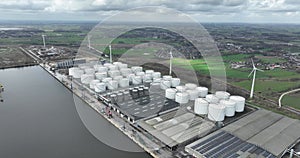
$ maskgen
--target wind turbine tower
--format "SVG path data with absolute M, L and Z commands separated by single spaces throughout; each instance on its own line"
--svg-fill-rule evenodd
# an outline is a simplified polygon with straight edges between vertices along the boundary
M 170 52 L 170 61 L 169 74 L 170 76 L 172 73 L 172 63 L 173 55 L 171 50 Z
M 42 35 L 43 43 L 44 48 L 46 48 L 45 37 L 47 35 Z
M 89 34 L 88 37 L 88 48 L 91 49 L 90 36 Z
M 111 45 L 109 45 L 109 49 L 110 57 L 110 63 L 112 63 L 112 50 Z
M 251 59 L 252 63 L 253 69 L 249 75 L 248 77 L 249 77 L 253 74 L 252 86 L 251 87 L 250 98 L 252 99 L 254 94 L 254 90 L 255 84 L 256 74 L 257 70 L 263 72 L 265 72 L 263 70 L 256 68 L 255 63 L 254 65 L 253 59 Z

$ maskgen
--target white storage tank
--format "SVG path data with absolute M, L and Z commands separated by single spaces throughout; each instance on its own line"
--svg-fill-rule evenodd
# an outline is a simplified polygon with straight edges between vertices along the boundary
M 85 74 L 94 74 L 95 72 L 96 71 L 92 68 L 86 68 L 85 70 L 84 68 Z
M 208 114 L 208 109 L 209 103 L 203 98 L 198 98 L 196 99 L 195 100 L 194 107 L 194 111 L 195 113 L 200 115 L 204 115 Z
M 208 94 L 208 96 L 207 94 L 205 98 L 209 103 L 214 104 L 215 104 L 219 102 L 219 98 L 218 98 L 213 94 Z
M 196 89 L 197 85 L 192 83 L 186 83 L 185 86 L 187 89 L 192 90 Z
M 108 71 L 108 75 L 111 77 L 120 76 L 121 75 L 120 71 L 116 70 L 111 70 L 113 71 Z
M 143 68 L 139 66 L 134 66 L 132 67 L 131 68 L 132 72 L 136 74 L 138 72 L 142 72 L 143 70 Z
M 94 75 L 87 74 L 83 74 L 82 76 L 81 74 L 81 82 L 84 84 L 88 84 L 94 79 Z
M 100 93 L 107 91 L 106 90 L 106 84 L 104 83 L 96 83 L 95 86 L 95 92 Z
M 189 94 L 185 92 L 178 92 L 180 93 L 176 93 L 175 98 L 175 100 L 177 103 L 184 104 L 188 103 L 189 99 Z
M 158 83 L 160 83 L 162 80 L 162 78 L 153 78 L 153 82 Z
M 164 75 L 163 78 L 163 80 L 167 81 L 171 81 L 172 77 L 173 76 L 168 75 Z
M 136 85 L 141 84 L 142 84 L 142 80 L 141 76 L 133 76 L 132 79 L 132 84 Z
M 179 92 L 185 92 L 186 91 L 186 87 L 184 86 L 176 86 L 176 90 Z
M 150 90 L 148 90 L 152 93 L 157 93 L 161 92 L 160 83 L 156 83 L 154 82 L 150 84 Z
M 186 91 L 189 95 L 189 99 L 192 100 L 196 100 L 194 99 L 198 98 L 199 92 L 196 90 L 188 90 Z
M 110 66 L 114 65 L 110 63 L 104 63 L 103 66 L 109 68 L 109 66 Z
M 75 71 L 73 75 L 73 78 L 80 79 L 78 78 L 82 78 L 81 77 L 84 73 L 84 71 L 80 69 L 80 70 Z
M 171 87 L 171 82 L 169 81 L 164 80 L 162 81 L 161 81 L 160 85 L 161 89 L 165 89 L 164 90 Z
M 119 63 L 118 67 L 120 70 L 123 69 L 128 68 L 128 65 L 126 64 L 122 64 L 124 63 L 120 64 Z
M 112 78 L 108 77 L 103 79 L 102 80 L 103 83 L 109 83 L 107 82 L 114 80 Z
M 244 111 L 245 103 L 246 99 L 244 97 L 240 96 L 230 96 L 230 99 L 228 100 L 234 101 L 236 104 L 236 112 L 243 112 Z
M 215 92 L 216 97 L 218 97 L 220 99 L 225 99 L 223 100 L 229 99 L 230 95 L 231 94 L 225 91 L 216 91 L 216 94 Z
M 152 75 L 153 78 L 161 78 L 161 73 L 159 72 L 153 72 Z
M 101 66 L 103 67 L 98 67 L 96 71 L 99 72 L 107 72 L 108 70 L 108 68 L 106 67 Z
M 117 66 L 123 63 L 121 62 L 112 62 L 114 63 L 112 64 Z
M 128 80 L 129 78 L 129 82 L 132 82 L 133 80 L 133 76 L 134 78 L 135 74 L 130 74 L 128 75 L 127 76 Z
M 224 121 L 225 117 L 225 106 L 217 104 L 209 104 L 208 113 L 208 119 L 212 120 L 213 121 Z
M 99 70 L 97 69 L 103 67 L 103 65 L 97 64 L 93 66 L 94 70 L 97 71 Z
M 100 80 L 92 80 L 89 85 L 90 89 L 95 89 L 95 85 L 98 83 L 100 83 Z
M 107 72 L 97 72 L 96 74 L 95 72 L 95 77 L 100 80 L 101 80 L 107 77 Z
M 176 91 L 177 93 L 176 89 L 172 88 L 167 88 L 165 91 L 165 97 L 169 99 L 175 99 Z
M 108 81 L 107 86 L 108 89 L 110 90 L 114 90 L 118 88 L 118 82 L 114 80 L 110 81 Z
M 152 75 L 150 74 L 145 74 L 143 77 L 143 82 L 152 81 Z
M 131 69 L 127 68 L 124 68 L 120 69 L 121 74 L 125 77 L 130 74 L 132 73 Z
M 123 80 L 123 76 L 117 76 L 113 77 L 113 80 L 115 80 L 119 82 L 122 78 Z
M 69 74 L 70 76 L 74 76 L 75 73 L 79 70 L 81 70 L 77 67 L 71 67 L 73 68 L 69 68 Z
M 175 87 L 180 85 L 180 78 L 172 78 L 171 81 L 171 87 Z
M 121 79 L 119 82 L 119 86 L 122 88 L 129 87 L 129 79 L 125 78 Z
M 236 103 L 234 101 L 226 100 L 222 100 L 221 99 L 220 104 L 225 106 L 225 116 L 227 117 L 231 117 L 235 115 L 235 109 Z
M 136 76 L 141 76 L 141 77 L 145 75 L 145 72 L 136 72 L 136 74 L 135 72 Z
M 196 89 L 199 93 L 199 97 L 201 98 L 205 98 L 208 93 L 208 88 L 206 87 L 197 87 Z
M 112 65 L 108 67 L 110 71 L 114 71 L 119 69 L 118 68 L 116 65 Z
M 145 73 L 148 74 L 152 75 L 154 72 L 154 70 L 145 70 Z

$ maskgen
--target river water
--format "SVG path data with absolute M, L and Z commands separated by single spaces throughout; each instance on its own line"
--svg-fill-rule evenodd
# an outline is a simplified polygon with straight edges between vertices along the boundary
M 143 152 L 137 153 L 121 151 L 113 148 L 104 144 L 93 136 L 85 127 L 77 113 L 74 103 L 72 93 L 40 67 L 38 66 L 31 66 L 33 67 L 16 68 L 0 70 L 0 83 L 4 85 L 5 91 L 2 95 L 4 102 L 0 103 L 0 158 L 92 158 L 137 158 L 150 157 L 147 153 Z M 103 127 L 102 134 L 108 138 L 112 138 L 119 143 L 136 148 L 140 148 L 138 146 L 112 125 L 89 107 L 82 101 L 82 107 L 89 111 L 89 114 L 94 116 L 97 120 L 99 126 Z

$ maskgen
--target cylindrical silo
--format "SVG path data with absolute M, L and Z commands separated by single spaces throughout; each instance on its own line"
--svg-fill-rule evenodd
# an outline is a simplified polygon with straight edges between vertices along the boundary
M 175 90 L 177 89 L 171 88 L 167 88 L 165 91 L 165 97 L 169 99 L 175 99 L 175 95 L 177 91 Z
M 180 78 L 172 78 L 171 81 L 171 87 L 175 87 L 180 85 Z
M 108 75 L 111 77 L 120 76 L 121 75 L 120 71 L 116 70 L 110 70 L 112 71 L 108 71 Z
M 98 83 L 100 83 L 100 80 L 92 80 L 89 85 L 90 89 L 95 89 L 95 85 Z
M 108 77 L 103 79 L 102 78 L 102 82 L 107 84 L 108 82 L 114 80 L 112 78 Z
M 185 86 L 187 89 L 192 90 L 196 89 L 197 85 L 192 83 L 186 83 Z
M 189 94 L 185 92 L 181 93 L 181 92 L 177 93 L 176 92 L 175 99 L 175 100 L 177 103 L 184 104 L 188 103 L 189 99 Z
M 205 98 L 209 103 L 214 104 L 215 104 L 219 102 L 219 98 L 218 98 L 213 94 L 208 94 L 208 96 L 207 94 Z
M 158 83 L 160 83 L 162 80 L 162 78 L 153 78 L 153 82 Z
M 94 74 L 95 72 L 96 71 L 92 68 L 86 68 L 85 70 L 84 68 L 85 74 Z
M 145 70 L 146 75 L 147 74 L 150 74 L 152 77 L 152 75 L 154 72 L 154 70 Z
M 216 94 L 215 92 L 216 97 L 218 97 L 220 99 L 225 99 L 223 100 L 229 99 L 230 95 L 231 94 L 225 91 L 216 91 Z
M 132 80 L 132 84 L 137 85 L 142 84 L 142 80 L 141 76 L 133 76 Z
M 107 86 L 108 89 L 110 90 L 114 90 L 118 88 L 118 82 L 114 80 L 110 81 L 108 81 Z
M 82 76 L 81 74 L 81 82 L 84 84 L 88 84 L 94 79 L 94 75 L 87 74 L 83 74 Z
M 107 69 L 109 68 L 105 67 L 101 66 L 103 67 L 97 67 L 97 70 L 95 71 L 100 72 L 107 72 L 109 70 Z
M 134 66 L 132 67 L 131 68 L 132 72 L 136 74 L 138 72 L 142 72 L 143 70 L 143 68 L 139 66 Z
M 208 119 L 212 120 L 213 121 L 224 121 L 225 117 L 225 106 L 217 104 L 209 104 L 208 113 Z
M 161 73 L 159 72 L 153 72 L 152 75 L 153 78 L 161 78 Z
M 201 98 L 205 98 L 208 93 L 208 88 L 204 87 L 197 87 L 196 90 L 198 90 L 199 94 L 200 99 Z
M 143 77 L 143 82 L 150 81 L 152 81 L 152 75 L 150 74 L 145 74 Z
M 110 66 L 114 65 L 110 63 L 104 63 L 103 66 L 109 68 L 109 66 Z
M 96 83 L 95 86 L 95 92 L 100 93 L 107 91 L 106 90 L 106 84 L 104 83 Z
M 131 69 L 127 68 L 122 68 L 121 70 L 120 68 L 121 75 L 125 77 L 132 73 Z
M 231 117 L 235 115 L 235 109 L 236 103 L 234 101 L 226 100 L 222 100 L 221 99 L 220 104 L 225 106 L 225 116 L 227 117 Z
M 98 72 L 96 73 L 95 74 L 96 78 L 100 80 L 101 80 L 107 77 L 107 72 Z
M 245 103 L 245 98 L 241 96 L 230 96 L 230 99 L 228 100 L 234 101 L 236 104 L 236 112 L 243 112 L 244 111 Z
M 113 80 L 115 80 L 119 82 L 122 78 L 123 80 L 123 76 L 117 76 L 113 77 Z
M 128 68 L 128 65 L 126 64 L 122 64 L 124 63 L 120 64 L 119 63 L 118 67 L 120 70 L 123 69 Z
M 77 67 L 71 67 L 73 68 L 69 68 L 69 74 L 70 76 L 74 76 L 75 73 L 79 70 L 81 70 Z
M 112 65 L 108 67 L 109 69 L 109 71 L 114 71 L 118 70 L 118 67 L 116 65 Z
M 196 90 L 188 90 L 186 91 L 189 95 L 189 99 L 192 100 L 196 100 L 194 99 L 198 98 L 199 92 Z
M 162 80 L 164 81 L 161 81 L 160 85 L 161 89 L 165 89 L 164 90 L 171 87 L 171 82 L 167 80 Z
M 134 73 L 137 75 L 135 76 L 141 76 L 141 77 L 145 75 L 145 72 L 144 72 L 140 71 L 142 72 L 138 72 Z
M 72 77 L 78 79 L 82 77 L 80 76 L 84 74 L 84 71 L 80 69 L 78 70 L 76 70 L 73 75 L 74 76 Z
M 173 76 L 168 75 L 164 75 L 163 78 L 163 80 L 167 81 L 171 81 L 172 77 Z
M 119 80 L 119 86 L 122 88 L 129 87 L 129 79 L 125 78 L 121 78 L 123 79 Z
M 199 98 L 195 99 L 194 107 L 194 111 L 196 114 L 203 115 L 208 114 L 208 109 L 209 103 L 203 98 Z
M 185 92 L 186 91 L 186 87 L 184 86 L 176 86 L 177 91 L 180 92 Z

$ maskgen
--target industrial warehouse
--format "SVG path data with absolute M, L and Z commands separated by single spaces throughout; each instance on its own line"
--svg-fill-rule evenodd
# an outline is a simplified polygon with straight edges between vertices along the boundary
M 208 88 L 199 86 L 195 83 L 185 83 L 179 78 L 174 78 L 170 75 L 163 75 L 159 72 L 152 70 L 145 70 L 140 66 L 134 66 L 130 67 L 126 64 L 121 62 L 107 63 L 90 62 L 83 64 L 78 64 L 78 66 L 69 68 L 69 76 L 74 84 L 79 84 L 93 95 L 110 110 L 114 111 L 115 115 L 123 119 L 143 133 L 150 135 L 155 143 L 161 148 L 167 147 L 170 152 L 182 151 L 193 157 L 281 157 L 291 146 L 295 144 L 300 137 L 297 133 L 290 133 L 290 131 L 300 131 L 300 122 L 269 111 L 254 108 L 246 105 L 246 99 L 241 96 L 233 95 L 224 91 L 217 91 L 211 94 Z

